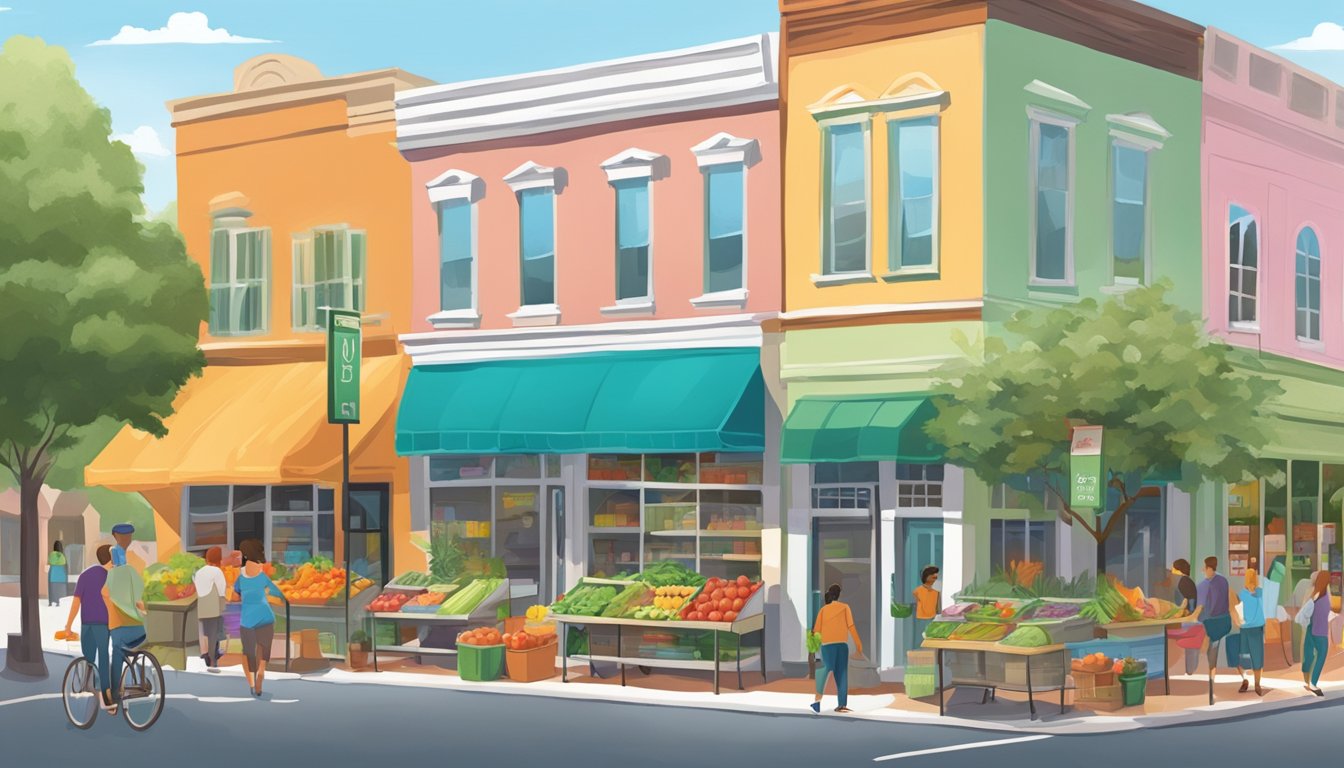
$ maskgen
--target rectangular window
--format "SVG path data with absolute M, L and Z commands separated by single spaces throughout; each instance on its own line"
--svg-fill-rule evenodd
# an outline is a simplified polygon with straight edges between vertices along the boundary
M 1056 573 L 1055 536 L 1055 521 L 1001 520 L 992 520 L 990 531 L 990 566 L 993 573 L 1007 570 L 1012 563 L 1036 562 L 1044 564 L 1044 575 L 1053 577 Z
M 521 304 L 525 306 L 555 304 L 555 200 L 554 189 L 547 187 L 520 190 L 517 194 L 520 208 L 521 274 Z
M 215 546 L 228 546 L 228 512 L 229 486 L 194 486 L 187 488 L 187 514 L 188 524 L 186 533 L 187 549 L 200 550 Z
M 1040 283 L 1069 284 L 1073 278 L 1071 235 L 1072 200 L 1071 157 L 1072 127 L 1034 119 L 1031 124 L 1033 148 L 1032 193 L 1034 208 L 1033 281 Z
M 1115 282 L 1120 283 L 1141 283 L 1145 280 L 1147 244 L 1147 215 L 1146 210 L 1148 179 L 1148 152 L 1114 140 L 1112 146 L 1113 165 L 1112 188 L 1113 266 Z
M 214 229 L 211 240 L 211 269 L 209 326 L 211 335 L 221 336 L 263 333 L 268 329 L 270 242 L 270 229 Z
M 862 273 L 868 270 L 868 140 L 866 123 L 848 123 L 831 125 L 824 127 L 825 207 L 823 242 L 824 274 Z
M 186 487 L 184 549 L 199 553 L 212 546 L 237 549 L 243 540 L 256 539 L 261 541 L 270 559 L 288 565 L 297 565 L 316 556 L 334 557 L 334 493 L 331 489 L 310 485 L 274 486 L 190 486 Z
M 745 167 L 739 164 L 710 165 L 704 169 L 706 238 L 703 293 L 708 294 L 744 288 Z
M 1321 257 L 1319 241 L 1313 229 L 1305 228 L 1299 233 L 1296 246 L 1295 283 L 1296 334 L 1299 340 L 1308 341 L 1321 341 Z
M 1255 217 L 1241 207 L 1234 205 L 1230 207 L 1228 237 L 1229 265 L 1229 321 L 1234 324 L 1253 325 L 1257 323 L 1258 265 L 1258 229 Z
M 650 278 L 650 194 L 648 177 L 612 181 L 616 194 L 617 259 L 616 264 L 616 300 L 640 299 L 649 297 L 653 294 Z
M 943 492 L 944 466 L 940 464 L 923 465 L 919 464 L 897 464 L 897 476 L 898 505 L 903 508 L 941 508 L 943 504 Z
M 474 269 L 475 245 L 474 206 L 467 200 L 448 200 L 438 203 L 438 215 L 440 246 L 440 307 L 441 311 L 470 310 L 475 308 Z
M 293 238 L 294 269 L 292 318 L 294 330 L 324 330 L 327 322 L 325 308 L 348 309 L 362 312 L 364 307 L 365 233 L 341 227 L 316 229 Z
M 889 268 L 892 272 L 937 268 L 937 252 L 939 142 L 937 117 L 888 122 L 889 162 L 889 193 L 890 241 Z

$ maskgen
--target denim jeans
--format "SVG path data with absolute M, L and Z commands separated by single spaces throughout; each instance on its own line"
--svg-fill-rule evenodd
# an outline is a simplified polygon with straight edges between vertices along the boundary
M 120 701 L 120 689 L 122 672 L 128 650 L 132 649 L 144 642 L 146 635 L 144 627 L 140 625 L 134 625 L 111 629 L 111 658 L 113 689 L 113 697 L 115 701 Z
M 1328 651 L 1328 637 L 1308 633 L 1304 639 L 1302 669 L 1304 676 L 1309 674 L 1312 687 L 1318 687 L 1319 679 L 1323 669 Z
M 85 659 L 96 666 L 98 672 L 99 686 L 100 691 L 110 691 L 109 652 L 110 633 L 107 624 L 82 624 L 80 628 L 80 639 L 82 652 Z
M 849 650 L 847 642 L 825 644 L 821 648 L 821 655 L 825 667 L 816 678 L 816 693 L 822 696 L 828 674 L 835 678 L 838 698 L 838 707 L 843 708 L 847 705 L 847 673 Z

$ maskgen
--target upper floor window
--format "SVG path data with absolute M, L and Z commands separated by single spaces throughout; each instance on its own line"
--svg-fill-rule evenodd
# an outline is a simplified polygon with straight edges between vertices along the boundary
M 523 308 L 532 308 L 553 316 L 556 303 L 556 196 L 564 181 L 563 170 L 528 162 L 506 176 L 505 180 L 515 192 L 519 207 L 520 272 L 520 303 Z M 516 322 L 524 315 L 531 317 L 532 311 L 513 315 Z
M 1141 283 L 1145 281 L 1147 269 L 1147 222 L 1148 152 L 1122 141 L 1112 140 L 1112 242 L 1113 276 L 1116 283 Z
M 692 303 L 702 306 L 744 305 L 746 293 L 746 192 L 747 168 L 760 161 L 759 141 L 753 139 L 741 138 L 721 131 L 690 149 L 696 156 L 704 181 L 704 245 L 702 279 L 703 296 Z
M 616 196 L 616 218 L 617 240 L 616 265 L 616 300 L 646 299 L 652 296 L 650 260 L 650 183 L 648 178 L 621 179 L 613 182 Z
M 214 336 L 244 335 L 265 333 L 269 327 L 270 232 L 269 228 L 251 228 L 244 226 L 248 212 L 231 210 L 215 214 L 215 225 L 211 235 L 210 298 L 209 331 Z
M 366 233 L 342 227 L 322 227 L 293 237 L 293 292 L 292 317 L 294 330 L 321 330 L 326 327 L 326 309 L 348 309 L 362 312 L 364 308 L 365 286 Z
M 889 268 L 892 272 L 911 271 L 937 271 L 938 186 L 939 150 L 938 117 L 931 116 L 888 122 L 889 204 L 890 225 L 889 234 Z
M 1038 284 L 1072 285 L 1074 280 L 1073 247 L 1073 147 L 1075 122 L 1036 111 L 1030 121 L 1031 151 L 1031 203 L 1033 207 L 1033 219 L 1031 253 L 1032 259 L 1032 282 Z
M 1314 230 L 1308 227 L 1301 230 L 1297 237 L 1295 252 L 1295 279 L 1296 335 L 1301 341 L 1321 341 L 1321 253 L 1319 240 Z
M 484 183 L 478 176 L 456 169 L 450 169 L 426 184 L 429 201 L 434 206 L 439 233 L 439 311 L 428 319 L 437 327 L 474 326 L 477 320 L 477 280 L 476 203 L 484 194 Z
M 939 464 L 896 464 L 898 506 L 905 508 L 941 508 L 943 504 L 944 465 Z
M 862 121 L 833 123 L 823 125 L 824 149 L 824 171 L 823 274 L 830 275 L 867 272 L 869 268 L 868 231 L 869 227 L 868 174 L 869 121 L 865 114 Z
M 1255 217 L 1248 211 L 1236 205 L 1231 205 L 1229 211 L 1228 246 L 1229 278 L 1229 322 L 1234 325 L 1255 326 L 1258 321 L 1257 305 L 1258 289 L 1258 227 Z

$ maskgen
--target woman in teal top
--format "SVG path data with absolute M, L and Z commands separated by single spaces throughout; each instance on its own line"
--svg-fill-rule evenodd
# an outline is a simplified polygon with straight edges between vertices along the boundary
M 49 605 L 56 606 L 65 595 L 68 580 L 67 563 L 61 540 L 56 540 L 53 545 L 53 549 L 48 558 L 49 574 L 48 593 Z
M 233 586 L 234 592 L 241 601 L 240 632 L 245 657 L 244 668 L 247 681 L 254 694 L 260 698 L 266 664 L 270 659 L 274 635 L 274 613 L 267 599 L 268 594 L 284 600 L 284 595 L 261 568 L 265 560 L 263 546 L 259 540 L 251 539 L 239 544 L 244 565 Z

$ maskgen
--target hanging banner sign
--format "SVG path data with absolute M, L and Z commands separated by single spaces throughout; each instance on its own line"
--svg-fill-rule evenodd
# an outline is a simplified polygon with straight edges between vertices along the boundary
M 1103 428 L 1099 426 L 1080 426 L 1073 429 L 1070 457 L 1070 506 L 1076 508 L 1101 509 L 1104 505 L 1104 493 L 1102 457 L 1102 444 Z
M 328 309 L 327 350 L 328 422 L 354 424 L 360 421 L 361 324 L 359 312 Z

